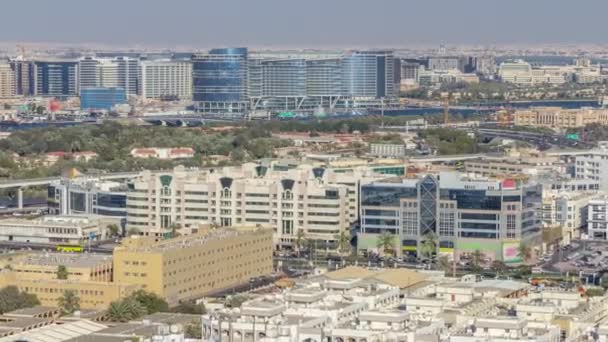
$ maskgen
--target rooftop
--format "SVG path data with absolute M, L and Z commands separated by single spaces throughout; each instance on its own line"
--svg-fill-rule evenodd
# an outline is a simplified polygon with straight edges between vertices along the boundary
M 25 265 L 48 266 L 54 266 L 63 265 L 67 267 L 93 267 L 98 265 L 112 262 L 112 257 L 104 254 L 84 253 L 80 254 L 72 253 L 33 253 L 17 261 L 18 264 Z

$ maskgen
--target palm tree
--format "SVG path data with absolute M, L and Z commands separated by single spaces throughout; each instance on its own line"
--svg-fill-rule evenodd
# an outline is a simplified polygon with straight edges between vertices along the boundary
M 481 263 L 483 259 L 483 253 L 479 250 L 475 250 L 472 254 L 472 265 L 475 271 L 479 271 L 481 267 Z
M 437 236 L 434 232 L 430 232 L 424 235 L 424 239 L 421 246 L 421 254 L 427 259 L 431 259 L 436 252 L 437 248 Z
M 441 255 L 437 260 L 437 264 L 438 268 L 442 270 L 447 273 L 450 270 L 451 266 L 452 266 L 450 261 L 446 255 Z
M 306 234 L 304 230 L 302 229 L 298 229 L 296 236 L 295 244 L 296 250 L 298 257 L 300 256 L 300 252 L 303 246 L 306 239 Z
M 503 273 L 505 272 L 507 268 L 506 264 L 502 261 L 498 260 L 494 260 L 492 263 L 492 268 L 494 272 L 498 275 Z
M 115 237 L 119 235 L 119 229 L 118 225 L 114 224 L 111 224 L 107 225 L 107 230 L 110 235 L 110 237 Z
M 76 311 L 80 310 L 80 299 L 77 295 L 76 291 L 72 290 L 66 290 L 61 297 L 58 298 L 58 306 L 64 314 L 71 314 Z
M 392 234 L 388 232 L 383 232 L 378 236 L 377 241 L 377 247 L 383 255 L 393 255 L 394 251 L 395 243 L 395 236 Z
M 107 311 L 107 316 L 110 321 L 119 322 L 126 322 L 140 317 L 147 314 L 147 310 L 142 304 L 135 300 L 131 298 L 125 298 L 127 299 L 116 301 L 111 303 Z
M 56 275 L 57 279 L 59 279 L 63 280 L 68 279 L 68 271 L 65 265 L 59 265 L 57 269 Z
M 532 256 L 532 252 L 531 248 L 527 245 L 523 243 L 521 243 L 518 247 L 518 257 L 520 257 L 525 264 Z
M 341 232 L 341 233 L 335 236 L 335 237 L 337 241 L 338 252 L 341 254 L 350 252 L 351 248 L 350 243 L 350 235 L 348 234 L 344 231 Z

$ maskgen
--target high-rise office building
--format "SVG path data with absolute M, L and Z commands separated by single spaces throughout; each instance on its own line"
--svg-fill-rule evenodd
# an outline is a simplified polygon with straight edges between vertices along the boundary
M 417 253 L 427 233 L 435 233 L 438 237 L 438 252 L 461 257 L 479 250 L 488 257 L 506 262 L 519 262 L 518 245 L 525 244 L 533 248 L 538 247 L 541 241 L 541 232 L 539 210 L 542 204 L 541 185 L 521 183 L 511 180 L 498 181 L 462 178 L 459 173 L 442 173 L 437 176 L 428 175 L 420 179 L 405 179 L 398 182 L 378 182 L 361 186 L 361 233 L 358 239 L 358 246 L 362 249 L 375 249 L 377 235 L 386 232 L 395 235 L 396 244 L 399 248 L 399 253 Z
M 241 112 L 246 109 L 248 105 L 247 84 L 247 71 L 248 65 L 247 48 L 228 48 L 224 49 L 213 49 L 205 54 L 196 54 L 192 56 L 193 100 L 197 103 L 199 110 L 213 112 Z
M 342 74 L 341 72 L 342 64 L 340 59 L 335 58 L 333 59 L 314 59 L 306 61 L 306 92 L 308 96 L 317 97 L 337 97 L 342 96 L 343 92 L 342 85 Z
M 10 98 L 16 96 L 15 78 L 15 74 L 13 69 L 9 63 L 0 62 L 0 98 Z
M 392 51 L 356 51 L 343 58 L 343 82 L 344 95 L 356 98 L 390 98 L 395 96 L 394 71 L 394 57 Z
M 192 100 L 192 64 L 188 61 L 154 60 L 156 61 L 142 61 L 140 64 L 140 93 L 143 99 L 169 100 Z
M 78 69 L 78 61 L 35 61 L 33 65 L 34 70 L 33 75 L 35 95 L 42 96 L 51 96 L 58 97 L 77 96 L 79 88 Z
M 50 213 L 57 215 L 94 215 L 118 217 L 122 218 L 126 217 L 126 186 L 120 183 L 108 181 L 76 180 L 63 179 L 49 184 L 47 191 L 47 201 Z
M 34 76 L 33 72 L 34 70 L 32 62 L 19 59 L 15 59 L 10 62 L 14 72 L 15 82 L 15 91 L 16 95 L 25 96 L 31 95 L 35 93 L 34 84 Z
M 284 60 L 267 60 L 262 62 L 263 90 L 263 96 L 268 97 L 306 97 L 306 61 L 303 59 L 286 59 Z
M 119 87 L 124 89 L 127 95 L 138 95 L 139 65 L 139 59 L 127 57 L 103 58 L 86 57 L 79 60 L 79 75 L 80 89 L 84 89 L 94 87 Z

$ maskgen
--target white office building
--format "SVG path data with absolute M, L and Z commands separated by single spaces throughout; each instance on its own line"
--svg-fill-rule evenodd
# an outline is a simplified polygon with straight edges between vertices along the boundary
M 192 100 L 192 63 L 187 61 L 155 60 L 153 61 L 142 61 L 140 64 L 140 93 L 143 99 L 158 100 L 166 99 L 179 100 Z
M 349 229 L 358 219 L 359 185 L 383 176 L 365 170 L 340 173 L 327 169 L 305 165 L 292 169 L 284 170 L 274 165 L 258 165 L 251 163 L 242 166 L 203 170 L 178 167 L 171 172 L 159 173 L 144 172 L 131 183 L 127 196 L 127 229 L 138 229 L 142 234 L 161 236 L 180 226 L 182 235 L 198 228 L 200 224 L 216 224 L 220 226 L 245 225 L 256 225 L 273 227 L 276 247 L 293 247 L 299 231 L 303 231 L 307 239 L 319 242 L 318 247 L 334 248 L 338 237 L 341 233 L 349 233 Z

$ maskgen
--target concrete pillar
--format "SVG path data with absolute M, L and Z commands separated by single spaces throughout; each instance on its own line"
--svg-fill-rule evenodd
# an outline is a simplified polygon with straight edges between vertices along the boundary
M 19 209 L 23 209 L 23 191 L 21 187 L 17 188 L 17 201 L 18 207 Z

